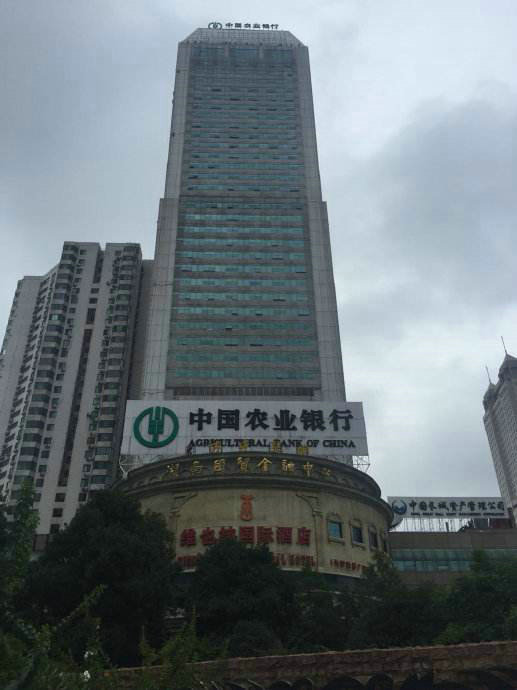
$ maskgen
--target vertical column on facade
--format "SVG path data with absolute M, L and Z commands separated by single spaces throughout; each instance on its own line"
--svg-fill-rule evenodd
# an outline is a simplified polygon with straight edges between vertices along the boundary
M 317 327 L 322 386 L 321 395 L 322 400 L 345 400 L 345 392 L 335 289 L 326 205 L 322 202 L 314 115 L 308 51 L 306 47 L 298 47 L 297 54 L 299 81 L 300 115 L 302 123 L 303 143 L 307 193 L 307 213 L 310 236 L 316 323 Z

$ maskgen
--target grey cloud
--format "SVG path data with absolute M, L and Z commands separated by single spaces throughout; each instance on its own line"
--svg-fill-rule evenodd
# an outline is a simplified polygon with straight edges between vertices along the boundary
M 415 113 L 412 121 L 371 158 L 354 162 L 349 160 L 339 181 L 347 191 L 346 200 L 331 212 L 334 230 L 333 245 L 348 396 L 365 400 L 374 475 L 388 492 L 414 491 L 439 493 L 447 483 L 461 493 L 497 490 L 482 424 L 481 396 L 485 386 L 482 331 L 496 332 L 505 320 L 505 310 L 515 304 L 515 285 L 517 202 L 514 191 L 517 178 L 517 106 L 514 98 L 506 103 L 476 100 L 460 104 L 433 103 Z M 330 190 L 330 197 L 336 197 L 336 188 Z

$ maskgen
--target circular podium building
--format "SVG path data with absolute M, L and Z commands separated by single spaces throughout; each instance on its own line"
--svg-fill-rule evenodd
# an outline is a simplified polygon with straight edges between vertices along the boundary
M 248 545 L 266 544 L 277 562 L 285 570 L 299 570 L 306 566 L 325 574 L 357 578 L 379 550 L 387 551 L 387 533 L 392 517 L 390 506 L 381 499 L 380 489 L 372 478 L 349 465 L 319 457 L 273 453 L 228 453 L 180 456 L 147 464 L 131 471 L 126 479 L 117 484 L 119 489 L 139 500 L 143 511 L 149 510 L 163 515 L 174 536 L 176 558 L 186 571 L 195 569 L 196 560 L 208 547 L 225 538 L 234 538 Z

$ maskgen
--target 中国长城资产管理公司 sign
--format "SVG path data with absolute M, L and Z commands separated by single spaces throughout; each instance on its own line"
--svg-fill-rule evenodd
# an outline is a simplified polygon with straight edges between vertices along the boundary
M 362 403 L 341 401 L 326 402 L 296 401 L 239 401 L 231 400 L 215 401 L 209 400 L 133 401 L 127 403 L 123 442 L 121 452 L 128 455 L 163 454 L 182 454 L 186 452 L 207 452 L 214 441 L 220 449 L 276 449 L 280 452 L 300 453 L 305 449 L 313 455 L 348 456 L 368 456 L 364 417 Z
M 398 522 L 406 518 L 414 519 L 423 518 L 451 518 L 498 517 L 503 518 L 507 517 L 506 507 L 501 497 L 400 497 L 389 496 L 387 500 Z

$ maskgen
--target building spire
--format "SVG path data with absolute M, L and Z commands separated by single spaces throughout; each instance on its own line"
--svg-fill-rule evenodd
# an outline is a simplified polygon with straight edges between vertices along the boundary
M 487 375 L 489 382 L 490 385 L 494 384 L 493 383 L 490 376 L 489 370 L 487 365 L 485 365 L 485 367 Z
M 505 343 L 503 336 L 501 334 L 501 339 L 505 353 L 505 355 L 508 355 L 507 349 Z

